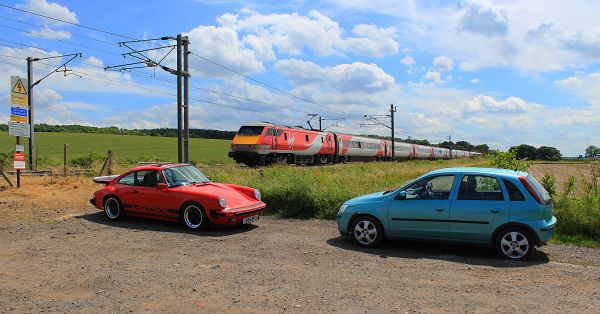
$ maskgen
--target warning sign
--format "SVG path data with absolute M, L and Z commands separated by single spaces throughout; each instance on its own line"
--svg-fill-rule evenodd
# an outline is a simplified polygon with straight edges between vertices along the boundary
M 14 83 L 12 88 L 12 92 L 20 94 L 27 95 L 27 90 L 21 78 L 17 77 L 16 83 Z
M 15 152 L 14 155 L 14 162 L 13 160 L 14 167 L 12 168 L 17 169 L 25 169 L 25 153 L 23 152 Z

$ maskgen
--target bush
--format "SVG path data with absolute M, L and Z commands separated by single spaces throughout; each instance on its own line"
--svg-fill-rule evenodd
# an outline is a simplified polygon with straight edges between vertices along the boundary
M 546 173 L 542 178 L 540 183 L 548 192 L 551 196 L 553 198 L 555 197 L 557 192 L 556 189 L 556 178 L 552 175 L 548 173 Z
M 491 158 L 491 165 L 497 168 L 514 170 L 523 171 L 527 171 L 528 168 L 533 165 L 533 162 L 524 160 L 517 160 L 515 151 L 504 152 L 496 151 Z
M 555 201 L 555 215 L 558 220 L 557 229 L 557 233 L 562 236 L 573 236 L 590 238 L 600 242 L 600 190 L 598 184 L 600 181 L 600 163 L 596 162 L 589 165 L 589 177 L 582 175 L 581 180 L 583 193 L 579 195 L 575 194 L 576 179 L 572 175 L 564 184 L 564 190 Z

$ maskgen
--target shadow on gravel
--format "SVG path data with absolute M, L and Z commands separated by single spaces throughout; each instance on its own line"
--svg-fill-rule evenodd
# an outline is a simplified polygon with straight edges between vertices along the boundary
M 536 250 L 530 257 L 528 261 L 513 261 L 500 259 L 494 250 L 490 248 L 479 246 L 470 246 L 444 243 L 422 242 L 403 240 L 387 240 L 380 246 L 376 248 L 363 248 L 356 245 L 348 237 L 336 237 L 328 240 L 327 243 L 332 246 L 343 249 L 369 254 L 377 255 L 383 258 L 391 257 L 395 258 L 418 259 L 435 259 L 474 265 L 482 265 L 501 268 L 505 268 L 524 267 L 548 263 L 549 261 L 548 255 L 542 251 Z
M 75 218 L 83 219 L 91 222 L 113 227 L 130 229 L 140 231 L 147 231 L 168 232 L 186 234 L 208 237 L 223 237 L 248 232 L 258 227 L 252 224 L 237 226 L 218 226 L 212 227 L 205 231 L 192 231 L 185 229 L 182 225 L 177 223 L 151 219 L 127 217 L 122 221 L 113 222 L 106 219 L 103 212 L 75 216 Z

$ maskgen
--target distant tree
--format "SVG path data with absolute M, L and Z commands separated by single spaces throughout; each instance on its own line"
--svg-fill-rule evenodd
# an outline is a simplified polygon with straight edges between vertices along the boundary
M 481 153 L 486 154 L 490 151 L 489 146 L 486 144 L 480 144 L 482 145 L 478 145 L 474 146 L 474 150 Z
M 523 159 L 528 158 L 526 159 L 532 160 L 536 159 L 537 155 L 537 149 L 534 147 L 530 145 L 525 144 L 521 144 L 521 145 L 510 147 L 509 151 L 514 153 L 517 159 Z
M 593 145 L 589 145 L 585 150 L 585 158 L 590 159 L 595 159 L 600 158 L 600 148 Z
M 546 146 L 542 146 L 537 149 L 537 159 L 544 160 L 548 160 L 555 161 L 560 160 L 562 156 L 559 150 L 553 147 Z

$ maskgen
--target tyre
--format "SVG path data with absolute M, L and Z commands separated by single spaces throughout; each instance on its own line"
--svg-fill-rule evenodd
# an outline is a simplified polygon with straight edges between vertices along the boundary
M 532 254 L 535 249 L 535 245 L 534 240 L 528 231 L 518 227 L 509 227 L 498 233 L 495 243 L 496 249 L 499 255 L 503 258 L 513 260 L 525 260 Z
M 195 231 L 199 230 L 203 230 L 207 229 L 208 225 L 208 218 L 203 208 L 199 204 L 193 203 L 188 203 L 183 206 L 181 213 L 181 222 L 187 229 Z
M 354 220 L 351 226 L 350 233 L 351 238 L 357 245 L 365 247 L 374 247 L 378 245 L 382 242 L 384 234 L 383 232 L 383 228 L 377 219 L 369 216 L 360 216 Z
M 103 206 L 106 218 L 111 221 L 115 221 L 122 220 L 125 216 L 124 210 L 122 204 L 118 198 L 114 196 L 109 196 L 104 199 Z

